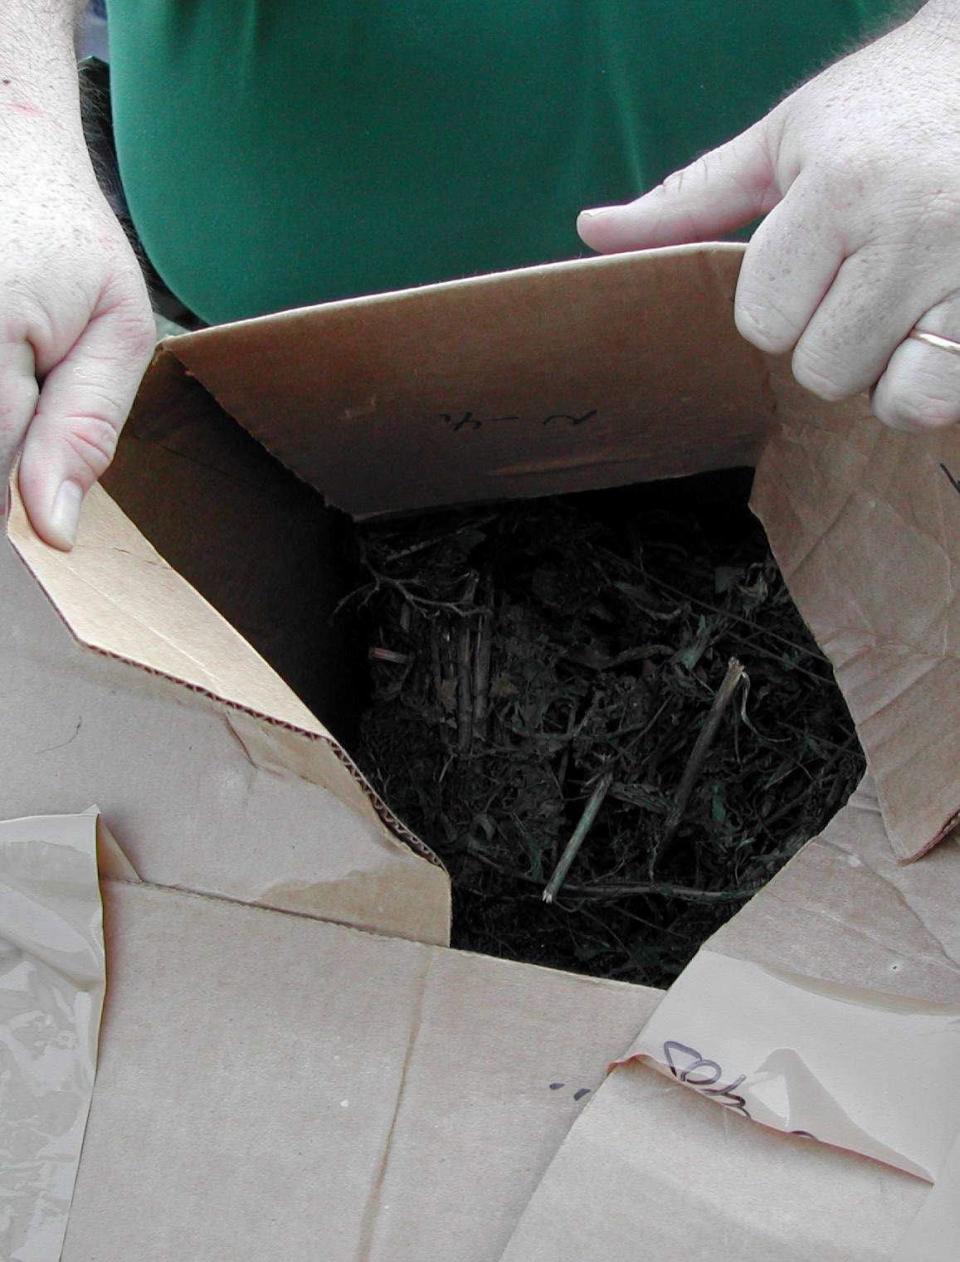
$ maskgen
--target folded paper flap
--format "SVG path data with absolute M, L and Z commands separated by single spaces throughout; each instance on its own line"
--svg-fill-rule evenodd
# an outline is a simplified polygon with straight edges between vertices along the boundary
M 167 677 L 241 709 L 316 736 L 329 738 L 326 730 L 248 643 L 184 580 L 163 560 L 101 488 L 95 486 L 87 496 L 78 541 L 72 552 L 64 553 L 45 545 L 30 527 L 21 501 L 14 487 L 8 531 L 10 542 L 39 582 L 73 634 L 87 646 Z
M 97 866 L 101 879 L 111 879 L 139 883 L 141 879 L 134 866 L 125 853 L 119 843 L 102 818 L 98 818 L 96 839 L 97 855 Z
M 359 515 L 469 501 L 579 490 L 754 462 L 773 408 L 762 357 L 737 335 L 730 315 L 742 245 L 683 247 L 555 264 L 327 305 L 203 331 L 168 341 L 166 346 L 236 420 L 287 466 L 342 508 Z
M 342 552 L 344 521 L 325 509 L 317 493 L 281 466 L 250 434 L 229 417 L 171 353 L 163 351 L 143 382 L 134 416 L 130 416 L 103 484 L 111 498 L 166 560 L 193 587 L 260 653 L 314 714 L 333 730 L 353 713 L 352 671 L 343 668 L 351 653 L 348 621 L 335 613 L 351 577 Z
M 530 1202 L 500 1262 L 601 1262 L 647 1256 L 670 1262 L 885 1262 L 904 1224 L 927 1195 L 928 1185 L 896 1170 L 746 1122 L 675 1081 L 636 1065 L 611 1074 L 573 1127 Z
M 876 787 L 891 846 L 902 861 L 919 857 L 949 832 L 960 812 L 956 767 L 960 758 L 960 613 L 954 576 L 960 557 L 960 433 L 956 428 L 923 436 L 898 434 L 875 422 L 864 399 L 826 411 L 787 379 L 784 365 L 777 366 L 772 377 L 779 399 L 780 422 L 759 460 L 752 501 L 799 610 L 832 663 L 857 728 Z
M 960 880 L 960 845 L 948 841 L 919 865 L 898 865 L 890 849 L 869 780 L 865 782 L 822 834 L 810 843 L 704 946 L 669 992 L 627 1056 L 644 1056 L 720 1104 L 778 1129 L 803 1132 L 933 1180 L 960 1125 L 960 1118 L 942 1105 L 960 1068 L 960 921 L 954 908 Z M 890 1083 L 910 1083 L 909 1102 L 891 1108 Z
M 749 1119 L 866 1155 L 934 1182 L 960 1127 L 960 1119 L 945 1104 L 960 1068 L 960 1003 L 950 1005 L 809 977 L 703 949 L 667 994 L 626 1059 L 646 1058 L 672 1077 Z M 909 1107 L 891 1108 L 890 1082 L 909 1083 Z
M 220 893 L 242 900 L 268 899 L 314 915 L 437 943 L 449 941 L 450 895 L 448 875 L 373 796 L 348 758 L 238 635 L 151 549 L 102 491 L 94 489 L 85 512 L 79 544 L 72 554 L 54 553 L 32 535 L 16 502 L 12 530 L 15 547 L 0 540 L 0 584 L 9 612 L 5 642 L 8 702 L 19 718 L 0 733 L 1 792 L 5 815 L 27 814 L 48 803 L 64 811 L 95 794 L 122 835 L 139 874 L 147 880 Z

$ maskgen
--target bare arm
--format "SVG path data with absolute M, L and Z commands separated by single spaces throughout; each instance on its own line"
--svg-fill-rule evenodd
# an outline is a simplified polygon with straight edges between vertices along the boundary
M 900 429 L 927 429 L 960 421 L 960 351 L 915 338 L 915 329 L 960 343 L 960 0 L 928 0 L 911 19 L 806 83 L 750 129 L 667 179 L 663 185 L 628 205 L 584 213 L 578 226 L 586 243 L 604 252 L 708 239 L 767 215 L 748 246 L 737 291 L 736 318 L 742 335 L 762 349 L 777 353 L 792 351 L 794 373 L 801 384 L 830 400 L 873 389 L 873 409 L 880 419 Z
M 126 238 L 98 188 L 83 138 L 73 40 L 74 24 L 84 6 L 77 0 L 4 0 L 0 9 L 0 204 L 0 477 L 4 483 L 19 453 L 20 488 L 33 525 L 50 544 L 68 548 L 73 541 L 83 495 L 109 464 L 120 430 L 152 348 L 153 326 L 142 276 Z

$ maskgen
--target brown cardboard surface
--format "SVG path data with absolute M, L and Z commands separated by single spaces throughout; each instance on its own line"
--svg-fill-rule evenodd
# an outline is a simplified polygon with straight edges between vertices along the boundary
M 660 993 L 376 936 L 305 918 L 174 891 L 107 881 L 104 890 L 109 978 L 98 1073 L 63 1262 L 121 1258 L 231 1262 L 278 1257 L 329 1262 L 420 1262 L 427 1257 L 482 1262 L 498 1257 L 528 1196 L 604 1070 L 610 1047 L 623 1047 Z
M 334 514 L 324 511 L 319 496 L 267 454 L 262 447 L 220 409 L 208 393 L 169 355 L 161 355 L 144 385 L 136 414 L 125 426 L 115 458 L 102 484 L 173 569 L 195 587 L 264 658 L 315 714 L 339 733 L 352 717 L 356 677 L 350 661 L 355 646 L 347 619 L 333 616 L 346 586 L 340 559 L 340 524 Z
M 832 663 L 855 722 L 875 782 L 891 845 L 901 859 L 916 858 L 952 830 L 960 808 L 960 783 L 955 771 L 960 759 L 960 609 L 955 577 L 960 559 L 960 432 L 955 428 L 920 437 L 892 432 L 869 416 L 865 399 L 835 410 L 812 406 L 812 399 L 786 381 L 781 369 L 775 383 L 780 400 L 779 419 L 759 463 L 752 500 L 798 608 Z
M 960 1000 L 960 844 L 948 840 L 919 864 L 900 866 L 891 851 L 872 787 L 866 782 L 833 822 L 707 943 L 660 1006 L 566 1141 L 526 1213 L 504 1261 L 616 1257 L 627 1232 L 650 1231 L 663 1258 L 886 1258 L 930 1197 L 918 1223 L 939 1222 L 950 1199 L 939 1190 L 879 1164 L 749 1123 L 744 1114 L 898 1164 L 930 1179 L 950 1178 L 960 1123 L 954 1088 L 960 1025 L 955 1014 Z M 601 1169 L 608 1180 L 598 1204 L 576 1224 L 566 1206 Z M 645 1190 L 631 1202 L 624 1195 L 628 1180 Z M 653 1074 L 637 1057 L 662 1064 L 666 1077 Z M 697 1175 L 680 1175 L 696 1156 Z M 922 1024 L 939 1010 L 943 1023 Z
M 575 1124 L 533 1197 L 501 1262 L 624 1262 L 636 1258 L 656 1258 L 660 1262 L 888 1262 L 899 1237 L 925 1200 L 929 1185 L 899 1171 L 795 1137 L 784 1136 L 754 1125 L 677 1084 L 634 1064 L 613 1073 Z
M 957 642 L 960 631 L 951 575 L 960 556 L 959 433 L 954 429 L 923 438 L 893 433 L 870 418 L 866 399 L 830 409 L 795 385 L 785 364 L 762 356 L 738 337 L 732 318 L 733 295 L 743 247 L 729 244 L 681 247 L 553 265 L 335 303 L 168 340 L 134 410 L 133 429 L 148 431 L 181 387 L 173 358 L 278 459 L 339 506 L 360 515 L 443 504 L 593 488 L 760 461 L 754 500 L 795 600 L 836 669 L 876 780 L 891 842 L 901 859 L 914 858 L 948 834 L 960 812 L 960 790 L 952 773 L 960 755 L 960 717 L 946 698 L 960 693 Z
M 730 310 L 741 248 L 721 245 L 586 261 L 341 303 L 169 341 L 140 394 L 119 488 L 148 519 L 150 506 L 134 490 L 139 459 L 162 470 L 183 443 L 193 475 L 229 426 L 180 423 L 213 399 L 297 475 L 355 514 L 609 485 L 759 460 L 754 500 L 798 605 L 834 664 L 865 747 L 879 801 L 864 793 L 710 944 L 711 960 L 938 1005 L 958 1002 L 957 844 L 948 835 L 960 809 L 954 575 L 960 431 L 909 439 L 876 426 L 862 401 L 827 410 L 736 337 Z M 216 1257 L 269 1256 L 266 1204 L 285 1203 L 293 1258 L 322 1241 L 325 1258 L 494 1257 L 574 1114 L 546 1123 L 538 1076 L 561 1045 L 572 1068 L 546 1072 L 565 1085 L 588 1070 L 580 1055 L 619 1053 L 605 1015 L 620 1007 L 607 987 L 362 935 L 307 919 L 144 887 L 117 886 L 110 892 L 118 982 L 81 1180 L 66 1256 Z M 14 772 L 0 788 L 0 814 L 73 808 L 97 797 L 142 878 L 438 942 L 449 908 L 445 874 L 414 853 L 304 706 L 100 493 L 90 499 L 79 548 L 69 559 L 42 547 L 15 517 L 14 543 L 73 633 L 55 616 L 11 551 L 0 554 L 0 595 L 11 612 L 4 670 L 15 722 L 0 738 L 0 757 Z M 511 1262 L 631 1257 L 643 1246 L 665 1258 L 877 1258 L 887 1256 L 926 1195 L 921 1181 L 826 1147 L 768 1132 L 633 1063 L 613 1073 L 557 1152 L 504 1255 Z M 883 1067 L 850 1107 L 909 1113 L 901 1066 Z M 743 1039 L 735 1012 L 714 1014 L 706 1037 Z M 844 1074 L 832 1098 L 843 1109 L 856 1074 Z M 270 650 L 278 662 L 297 658 L 281 636 Z M 216 566 L 202 562 L 194 579 L 217 586 Z M 856 1059 L 857 1043 L 839 1038 L 837 1055 Z M 96 1228 L 108 1220 L 111 1238 L 98 1254 Z M 220 1170 L 212 1212 L 206 1171 Z M 296 584 L 277 591 L 277 609 L 295 596 Z M 898 866 L 943 841 L 921 864 Z M 170 546 L 190 550 L 182 529 Z
M 742 246 L 679 247 L 612 259 L 591 258 L 320 306 L 171 339 L 164 345 L 236 419 L 285 465 L 355 516 L 473 500 L 542 495 L 753 463 L 773 405 L 762 357 L 736 333 L 730 313 Z M 145 394 L 134 416 L 150 406 Z
M 450 897 L 446 874 L 433 862 L 418 855 L 388 827 L 344 757 L 306 708 L 233 629 L 163 562 L 102 491 L 94 491 L 86 508 L 77 549 L 66 555 L 45 547 L 29 530 L 15 502 L 10 530 L 20 556 L 5 542 L 0 547 L 0 600 L 5 611 L 1 655 L 6 709 L 12 720 L 0 727 L 0 817 L 76 811 L 96 799 L 143 879 L 286 908 L 428 941 L 447 941 Z M 39 578 L 56 611 L 30 576 L 24 560 Z

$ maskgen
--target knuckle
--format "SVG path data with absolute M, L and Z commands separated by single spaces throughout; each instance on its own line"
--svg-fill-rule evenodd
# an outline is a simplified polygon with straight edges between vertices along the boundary
M 957 222 L 960 215 L 960 198 L 954 192 L 939 188 L 920 200 L 916 213 L 918 225 L 925 236 L 952 241 L 955 239 Z
M 795 353 L 792 364 L 793 375 L 800 385 L 825 401 L 834 402 L 848 397 L 852 392 L 844 381 L 837 365 L 820 361 L 808 353 Z
M 946 397 L 926 392 L 896 391 L 887 393 L 880 407 L 876 409 L 879 419 L 894 428 L 917 431 L 946 428 L 960 421 L 960 397 Z
M 142 311 L 138 306 L 117 315 L 114 320 L 113 335 L 119 352 L 125 358 L 133 355 L 138 359 L 148 359 L 154 350 L 156 343 L 156 329 L 151 310 Z
M 112 461 L 118 441 L 118 430 L 111 422 L 94 414 L 74 414 L 69 417 L 64 435 L 65 444 L 94 480 L 100 477 Z
M 795 342 L 795 332 L 786 316 L 768 303 L 759 301 L 748 296 L 742 299 L 738 296 L 735 308 L 735 321 L 737 329 L 744 338 L 762 351 L 776 354 L 788 350 Z

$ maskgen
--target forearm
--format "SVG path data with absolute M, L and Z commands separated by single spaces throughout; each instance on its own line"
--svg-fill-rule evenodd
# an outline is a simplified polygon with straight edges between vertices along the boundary
M 0 126 L 4 130 L 22 131 L 24 126 L 34 127 L 48 125 L 67 134 L 72 141 L 82 140 L 79 113 L 78 82 L 74 47 L 74 34 L 77 21 L 85 7 L 85 0 L 0 0 Z

